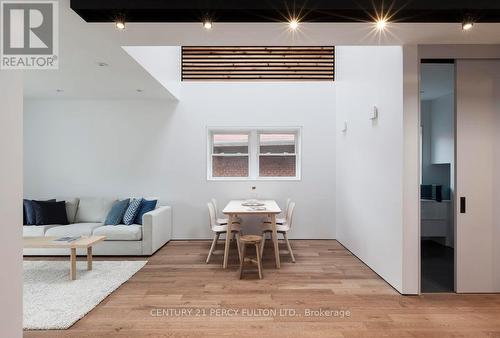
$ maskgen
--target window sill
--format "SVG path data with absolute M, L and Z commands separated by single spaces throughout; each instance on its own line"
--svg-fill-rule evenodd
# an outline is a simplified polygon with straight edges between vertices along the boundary
M 260 181 L 301 181 L 301 177 L 271 177 L 249 178 L 227 177 L 221 177 L 213 178 L 215 177 L 210 177 L 206 179 L 209 181 L 220 181 L 224 182 L 229 181 L 251 182 Z

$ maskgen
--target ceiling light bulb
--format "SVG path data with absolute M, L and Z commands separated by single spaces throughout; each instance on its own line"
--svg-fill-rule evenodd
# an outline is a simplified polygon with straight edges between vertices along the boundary
M 116 28 L 120 30 L 124 30 L 125 28 L 125 22 L 120 20 L 118 21 L 116 21 L 115 26 L 116 24 Z
M 388 22 L 387 19 L 383 18 L 381 18 L 376 20 L 376 28 L 381 31 L 382 30 L 384 30 L 387 26 Z
M 204 20 L 203 27 L 208 30 L 212 28 L 213 25 L 211 21 L 207 20 L 205 22 Z
M 294 19 L 293 19 L 289 21 L 289 26 L 291 30 L 296 30 L 298 28 L 299 24 L 298 20 Z
M 466 21 L 462 23 L 462 29 L 465 31 L 467 31 L 473 28 L 474 24 L 472 21 Z

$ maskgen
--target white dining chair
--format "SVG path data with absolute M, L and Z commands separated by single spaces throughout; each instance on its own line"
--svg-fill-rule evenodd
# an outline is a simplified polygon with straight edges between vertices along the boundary
M 217 244 L 218 241 L 221 234 L 228 236 L 227 231 L 227 222 L 223 224 L 218 223 L 216 216 L 216 210 L 212 202 L 207 203 L 209 214 L 209 224 L 211 231 L 215 233 L 213 239 L 206 261 L 207 265 L 208 264 Z M 241 227 L 239 223 L 233 222 L 231 229 L 232 234 L 228 234 L 231 236 L 231 239 L 236 239 L 237 246 L 239 258 L 241 261 L 240 239 L 239 241 Z
M 278 215 L 276 219 L 276 223 L 277 225 L 281 224 L 281 225 L 285 223 L 286 221 L 286 214 L 287 216 L 289 206 L 291 202 L 291 198 L 287 198 L 284 211 L 283 210 L 282 214 Z M 264 220 L 263 224 L 269 223 L 270 225 L 271 221 L 269 217 L 268 217 Z M 281 215 L 283 217 L 278 217 Z
M 221 225 L 227 225 L 228 221 L 229 221 L 228 218 L 221 216 L 223 217 L 219 217 L 222 215 L 219 211 L 217 201 L 215 198 L 212 198 L 211 201 L 214 207 L 216 218 L 216 222 Z M 236 219 L 233 223 L 241 224 L 241 218 L 237 217 Z
M 295 206 L 295 202 L 290 201 L 286 209 L 285 219 L 284 217 L 281 224 L 277 222 L 276 223 L 277 230 L 278 234 L 282 234 L 287 246 L 290 255 L 293 263 L 295 263 L 295 258 L 288 238 L 287 233 L 291 228 L 293 219 L 293 215 Z M 266 238 L 266 234 L 272 233 L 272 227 L 271 222 L 265 221 L 262 225 L 262 232 L 263 238 L 261 244 L 261 257 L 262 257 L 264 249 Z

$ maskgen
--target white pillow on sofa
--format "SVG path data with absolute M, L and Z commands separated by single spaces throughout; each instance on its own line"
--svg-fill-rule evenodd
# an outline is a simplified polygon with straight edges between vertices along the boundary
M 79 204 L 75 219 L 75 223 L 79 223 L 96 222 L 94 223 L 104 222 L 105 219 L 112 206 L 117 199 L 115 198 L 80 198 Z

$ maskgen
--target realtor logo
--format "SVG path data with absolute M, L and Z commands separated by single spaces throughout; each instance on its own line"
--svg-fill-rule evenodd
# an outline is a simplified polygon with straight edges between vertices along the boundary
M 1 7 L 0 16 L 2 21 L 1 25 L 2 31 L 1 36 L 0 69 L 58 69 L 58 5 L 57 1 L 1 1 Z

